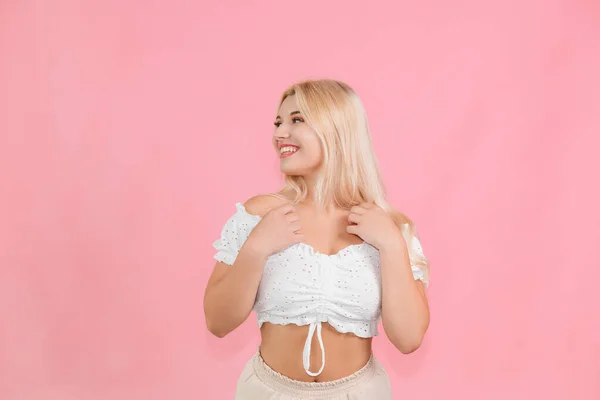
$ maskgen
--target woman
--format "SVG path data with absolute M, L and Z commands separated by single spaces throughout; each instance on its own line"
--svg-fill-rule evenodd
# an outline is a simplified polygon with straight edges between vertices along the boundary
M 399 351 L 406 354 L 418 349 L 429 324 L 429 309 L 425 292 L 429 281 L 429 268 L 411 221 L 386 203 L 383 184 L 373 150 L 365 111 L 359 98 L 347 84 L 331 80 L 311 80 L 296 84 L 284 92 L 279 104 L 272 141 L 287 185 L 278 193 L 255 196 L 243 204 L 237 203 L 235 214 L 226 222 L 219 239 L 214 242 L 216 265 L 206 288 L 204 307 L 208 329 L 216 336 L 223 337 L 244 322 L 252 310 L 256 311 L 261 334 L 260 348 L 243 370 L 237 384 L 236 399 L 391 399 L 391 387 L 387 374 L 372 354 L 372 337 L 378 334 L 377 326 L 380 318 L 387 337 Z

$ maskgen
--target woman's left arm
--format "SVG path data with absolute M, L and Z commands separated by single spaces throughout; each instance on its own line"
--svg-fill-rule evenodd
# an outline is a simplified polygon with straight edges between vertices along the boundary
M 410 353 L 419 348 L 429 326 L 430 314 L 424 283 L 416 279 L 412 267 L 407 244 L 401 230 L 388 213 L 375 204 L 364 203 L 351 208 L 348 218 L 348 232 L 359 236 L 379 250 L 382 285 L 382 323 L 387 336 L 397 349 L 406 354 Z
M 382 322 L 386 335 L 398 350 L 405 354 L 411 353 L 419 348 L 428 328 L 430 319 L 429 307 L 424 285 L 421 281 L 414 279 L 406 242 L 398 229 L 398 237 L 392 236 L 380 246 L 380 265 L 382 280 Z

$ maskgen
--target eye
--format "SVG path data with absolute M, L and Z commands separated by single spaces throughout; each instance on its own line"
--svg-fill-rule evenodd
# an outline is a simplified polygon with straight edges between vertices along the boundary
M 302 122 L 304 122 L 304 119 L 300 117 L 294 117 L 292 120 L 293 123 Z M 275 127 L 279 127 L 282 123 L 281 121 L 277 121 L 273 123 Z

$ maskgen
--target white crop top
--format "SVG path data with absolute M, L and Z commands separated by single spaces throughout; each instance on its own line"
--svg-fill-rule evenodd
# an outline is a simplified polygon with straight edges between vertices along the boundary
M 303 366 L 308 375 L 318 376 L 325 366 L 325 354 L 321 333 L 322 323 L 326 322 L 342 333 L 351 333 L 359 337 L 368 338 L 378 334 L 377 327 L 381 312 L 381 280 L 378 249 L 364 242 L 348 246 L 333 255 L 321 254 L 305 243 L 297 243 L 278 253 L 271 255 L 266 262 L 254 306 L 260 328 L 264 322 L 283 325 L 289 324 L 310 325 L 303 353 Z M 261 220 L 260 216 L 249 214 L 241 203 L 236 203 L 236 213 L 229 218 L 222 230 L 221 235 L 212 245 L 218 251 L 213 257 L 217 260 L 233 266 L 238 253 L 252 230 Z M 321 348 L 322 357 L 320 369 L 316 372 L 310 372 L 310 347 L 315 331 Z M 412 269 L 414 278 L 422 281 L 427 289 L 429 282 L 429 270 L 413 264 Z M 423 256 L 422 248 L 417 237 L 413 236 L 409 248 L 410 259 L 416 253 Z

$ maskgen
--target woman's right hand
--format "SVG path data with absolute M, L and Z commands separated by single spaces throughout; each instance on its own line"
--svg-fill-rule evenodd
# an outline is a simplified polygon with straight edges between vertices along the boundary
M 284 250 L 290 246 L 304 240 L 304 234 L 300 233 L 301 226 L 299 222 L 299 217 L 293 205 L 288 202 L 282 205 L 272 209 L 266 213 L 252 231 L 247 240 L 254 250 L 268 256 Z

